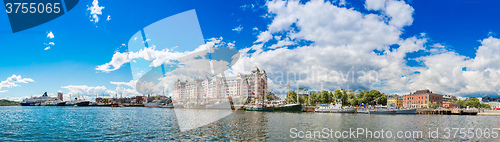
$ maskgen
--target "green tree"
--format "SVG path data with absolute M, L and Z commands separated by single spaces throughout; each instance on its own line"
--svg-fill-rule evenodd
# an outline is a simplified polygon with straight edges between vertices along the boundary
M 479 108 L 481 104 L 479 100 L 480 99 L 475 98 L 472 98 L 468 99 L 465 103 L 465 105 L 470 107 Z
M 466 106 L 465 101 L 461 100 L 455 100 L 457 101 L 452 101 L 452 103 L 456 103 L 460 105 L 460 108 L 465 108 Z
M 334 93 L 335 98 L 337 99 L 341 99 L 342 97 L 342 92 L 339 90 L 335 90 Z
M 431 108 L 436 109 L 438 107 L 437 102 L 428 102 L 428 108 Z
M 302 104 L 304 104 L 305 100 L 306 99 L 302 96 L 299 96 L 299 102 Z
M 378 104 L 385 105 L 387 105 L 387 97 L 385 96 L 383 96 L 378 99 Z
M 19 102 L 11 101 L 5 99 L 1 99 L 3 100 L 0 100 L 0 106 L 18 106 L 21 104 Z
M 351 98 L 349 99 L 348 100 L 349 104 L 353 106 L 357 106 L 357 99 L 355 98 Z
M 317 96 L 316 98 L 317 95 L 315 94 L 311 94 L 308 98 L 308 100 L 310 104 L 315 106 L 317 103 L 317 99 L 316 101 Z
M 299 102 L 297 100 L 297 93 L 295 91 L 291 91 L 287 93 L 286 100 L 287 103 L 295 103 Z

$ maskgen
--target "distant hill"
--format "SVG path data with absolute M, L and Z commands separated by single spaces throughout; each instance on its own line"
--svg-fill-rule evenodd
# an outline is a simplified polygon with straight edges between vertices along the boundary
M 0 106 L 18 106 L 21 104 L 19 102 L 11 101 L 3 99 L 1 100 L 0 101 Z

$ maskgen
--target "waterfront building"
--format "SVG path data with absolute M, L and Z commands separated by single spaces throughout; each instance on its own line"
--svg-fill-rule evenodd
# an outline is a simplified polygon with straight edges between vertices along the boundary
M 303 96 L 308 96 L 312 94 L 311 91 L 307 90 L 309 89 L 301 88 L 299 88 L 294 91 L 298 94 L 296 95 Z
M 493 108 L 491 109 L 500 108 L 500 102 L 486 102 Z
M 394 96 L 389 96 L 387 100 L 387 104 L 395 104 L 396 107 L 403 107 L 403 98 L 401 96 L 393 95 Z
M 59 92 L 58 91 L 57 100 L 63 101 L 63 93 Z
M 445 108 L 451 109 L 454 108 L 460 108 L 460 104 L 448 102 L 443 102 L 443 103 L 442 107 Z
M 443 102 L 449 102 L 451 100 L 452 101 L 456 101 L 457 99 L 455 96 L 451 95 L 443 95 Z
M 231 96 L 234 102 L 243 98 L 247 98 L 247 97 L 251 100 L 257 100 L 267 93 L 268 88 L 267 85 L 267 75 L 265 71 L 261 70 L 257 67 L 254 67 L 250 74 L 245 74 L 239 73 L 235 76 L 230 76 L 223 78 L 224 77 L 215 76 L 211 78 L 199 79 L 194 79 L 191 81 L 183 81 L 177 80 L 174 85 L 174 90 L 173 99 L 175 102 L 186 103 L 197 103 L 199 104 L 204 102 L 211 101 L 220 102 L 227 101 L 228 96 Z
M 417 108 L 428 107 L 428 103 L 431 102 L 436 102 L 437 104 L 437 106 L 442 106 L 443 102 L 443 95 L 436 94 L 427 89 L 428 90 L 418 90 L 414 92 L 410 92 L 410 94 L 403 96 L 403 106 L 406 107 L 412 107 Z

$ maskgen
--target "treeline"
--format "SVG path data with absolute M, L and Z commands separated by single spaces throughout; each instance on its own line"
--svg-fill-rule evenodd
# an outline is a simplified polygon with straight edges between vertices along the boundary
M 1 99 L 3 100 L 0 100 L 0 106 L 18 106 L 21 104 L 19 102 L 11 101 L 5 99 Z
M 355 95 L 352 90 L 336 90 L 332 92 L 324 90 L 317 94 L 312 94 L 309 96 L 306 95 L 298 97 L 298 102 L 302 104 L 312 105 L 314 106 L 318 104 L 324 104 L 335 103 L 336 100 L 341 101 L 343 105 L 348 106 L 346 105 L 351 105 L 356 106 L 362 103 L 366 105 L 387 105 L 387 98 L 380 92 L 376 90 L 367 91 L 367 90 L 362 91 Z M 297 103 L 297 93 L 294 91 L 292 91 L 287 94 L 286 99 L 287 103 Z
M 452 101 L 450 100 L 449 102 L 460 104 L 461 109 L 462 108 L 466 108 L 468 106 L 471 108 L 490 108 L 492 107 L 488 104 L 484 103 L 480 103 L 479 99 L 475 98 L 470 98 L 465 101 L 461 100 Z

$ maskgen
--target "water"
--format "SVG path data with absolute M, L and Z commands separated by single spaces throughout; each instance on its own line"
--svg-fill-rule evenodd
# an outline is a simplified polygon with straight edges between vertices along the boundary
M 382 115 L 348 114 L 310 113 L 253 112 L 239 111 L 207 125 L 185 131 L 180 131 L 174 110 L 158 108 L 141 108 L 77 107 L 0 107 L 0 141 L 145 141 L 168 141 L 172 140 L 207 141 L 242 140 L 261 141 L 265 140 L 272 141 L 309 140 L 344 141 L 358 141 L 362 140 L 379 141 L 500 141 L 500 136 L 494 139 L 492 133 L 500 133 L 497 129 L 491 132 L 491 128 L 500 128 L 500 116 L 466 116 L 444 115 Z M 321 131 L 324 129 L 342 132 L 350 129 L 354 131 L 358 128 L 374 132 L 383 129 L 386 134 L 391 131 L 393 138 L 379 138 L 366 139 L 366 135 L 338 139 L 334 136 L 330 137 L 318 136 L 309 138 L 305 137 L 307 132 Z M 477 138 L 480 133 L 472 135 L 454 134 L 453 128 L 474 128 L 474 131 L 481 129 L 482 133 L 489 128 L 490 138 L 486 138 L 481 134 L 481 138 Z M 414 138 L 397 138 L 397 131 L 404 133 L 408 131 L 422 131 L 422 137 Z M 428 138 L 429 130 L 434 131 L 438 128 L 439 138 Z M 197 110 L 183 110 L 201 114 L 197 119 L 204 119 L 205 114 Z M 304 132 L 303 138 L 291 138 L 300 131 Z M 450 128 L 450 138 L 443 138 L 446 134 L 445 128 Z M 471 135 L 473 138 L 466 137 Z

